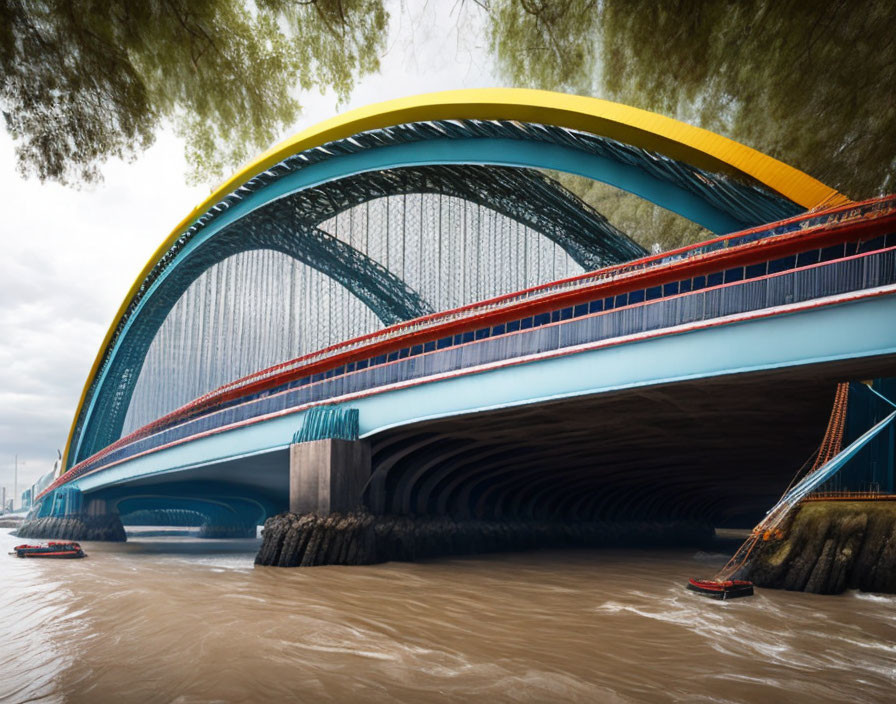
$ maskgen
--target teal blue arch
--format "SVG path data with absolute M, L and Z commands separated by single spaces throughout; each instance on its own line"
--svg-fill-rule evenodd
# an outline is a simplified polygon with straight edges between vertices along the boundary
M 262 189 L 248 194 L 202 227 L 178 253 L 175 261 L 161 272 L 137 304 L 117 337 L 108 359 L 112 359 L 126 342 L 129 329 L 170 273 L 192 252 L 220 231 L 255 210 L 284 196 L 329 182 L 367 172 L 405 167 L 447 164 L 487 165 L 547 169 L 581 176 L 617 187 L 674 212 L 718 234 L 735 231 L 744 227 L 742 223 L 695 194 L 672 183 L 655 178 L 641 168 L 567 146 L 543 142 L 483 137 L 467 139 L 436 139 L 367 149 L 352 154 L 338 155 L 307 166 L 280 178 Z M 70 461 L 81 456 L 83 433 L 93 413 L 97 398 L 103 393 L 109 363 L 101 371 L 74 447 L 70 449 Z

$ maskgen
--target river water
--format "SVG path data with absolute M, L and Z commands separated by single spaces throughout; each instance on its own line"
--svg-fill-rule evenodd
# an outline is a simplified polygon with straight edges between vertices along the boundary
M 253 568 L 256 541 L 212 541 L 145 534 L 124 544 L 84 543 L 89 559 L 70 561 L 0 559 L 0 701 L 7 702 L 412 702 L 891 702 L 896 700 L 896 597 L 854 593 L 831 597 L 759 589 L 755 597 L 720 604 L 685 591 L 687 577 L 712 572 L 725 556 L 692 551 L 550 551 L 446 559 L 414 564 L 299 569 Z M 3 554 L 19 541 L 5 529 L 0 531 Z

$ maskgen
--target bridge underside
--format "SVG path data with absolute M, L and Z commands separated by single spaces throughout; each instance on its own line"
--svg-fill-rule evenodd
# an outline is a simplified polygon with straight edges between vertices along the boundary
M 773 504 L 822 439 L 838 381 L 896 375 L 896 358 L 814 365 L 793 370 L 736 375 L 643 388 L 429 422 L 384 433 L 372 439 L 375 476 L 366 500 L 378 512 L 526 518 L 660 520 L 691 518 L 725 526 L 753 526 Z
M 193 468 L 181 472 L 150 475 L 105 488 L 93 495 L 103 498 L 111 509 L 121 514 L 127 524 L 129 515 L 146 512 L 179 511 L 199 514 L 211 525 L 225 525 L 239 523 L 253 526 L 262 523 L 266 517 L 284 510 L 288 502 L 289 480 L 289 459 L 287 449 Z
M 363 502 L 375 513 L 489 518 L 588 519 L 661 521 L 690 518 L 723 526 L 750 526 L 771 506 L 821 441 L 838 381 L 896 375 L 896 357 L 890 356 L 719 377 L 652 386 L 428 421 L 382 432 L 364 440 L 372 446 L 373 471 Z M 285 449 L 215 464 L 142 477 L 97 491 L 125 512 L 165 505 L 176 498 L 177 507 L 215 514 L 214 501 L 248 518 L 287 510 L 289 499 L 289 453 Z

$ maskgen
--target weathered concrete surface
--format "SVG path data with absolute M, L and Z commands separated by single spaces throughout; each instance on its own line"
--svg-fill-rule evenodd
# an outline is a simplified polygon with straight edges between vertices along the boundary
M 296 513 L 316 513 L 323 516 L 332 513 L 347 513 L 361 506 L 361 495 L 371 470 L 371 458 L 369 445 L 363 441 L 349 441 L 334 439 L 325 439 L 294 444 L 290 448 L 290 511 Z
M 24 521 L 15 532 L 18 537 L 57 540 L 96 541 L 126 542 L 126 535 L 118 515 L 109 513 L 96 515 L 76 514 L 64 517 L 48 517 L 29 520 Z
M 289 567 L 327 565 L 360 565 L 394 561 L 413 561 L 431 557 L 543 548 L 617 546 L 710 545 L 713 535 L 711 526 L 694 522 L 660 523 L 631 523 L 455 520 L 449 517 L 374 516 L 367 513 L 332 514 L 327 515 L 284 513 L 267 519 L 263 532 L 263 543 L 254 562 L 259 565 Z
M 838 594 L 847 589 L 857 589 L 869 592 L 896 593 L 896 502 L 883 501 L 829 502 L 805 502 L 785 528 L 785 539 L 760 543 L 743 573 L 758 586 L 825 594 Z

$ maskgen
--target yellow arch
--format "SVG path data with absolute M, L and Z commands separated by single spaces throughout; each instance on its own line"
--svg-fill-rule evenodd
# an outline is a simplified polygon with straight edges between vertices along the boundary
M 838 205 L 849 201 L 845 196 L 801 171 L 742 144 L 706 130 L 655 113 L 600 99 L 529 89 L 473 89 L 425 94 L 365 106 L 328 119 L 289 138 L 260 155 L 220 185 L 182 220 L 160 246 L 135 280 L 103 341 L 82 392 L 67 441 L 61 471 L 67 471 L 67 459 L 76 423 L 103 355 L 126 308 L 156 263 L 187 228 L 210 208 L 248 180 L 296 153 L 366 131 L 406 123 L 456 119 L 511 120 L 569 128 L 609 138 L 658 153 L 706 170 L 751 178 L 806 209 Z

